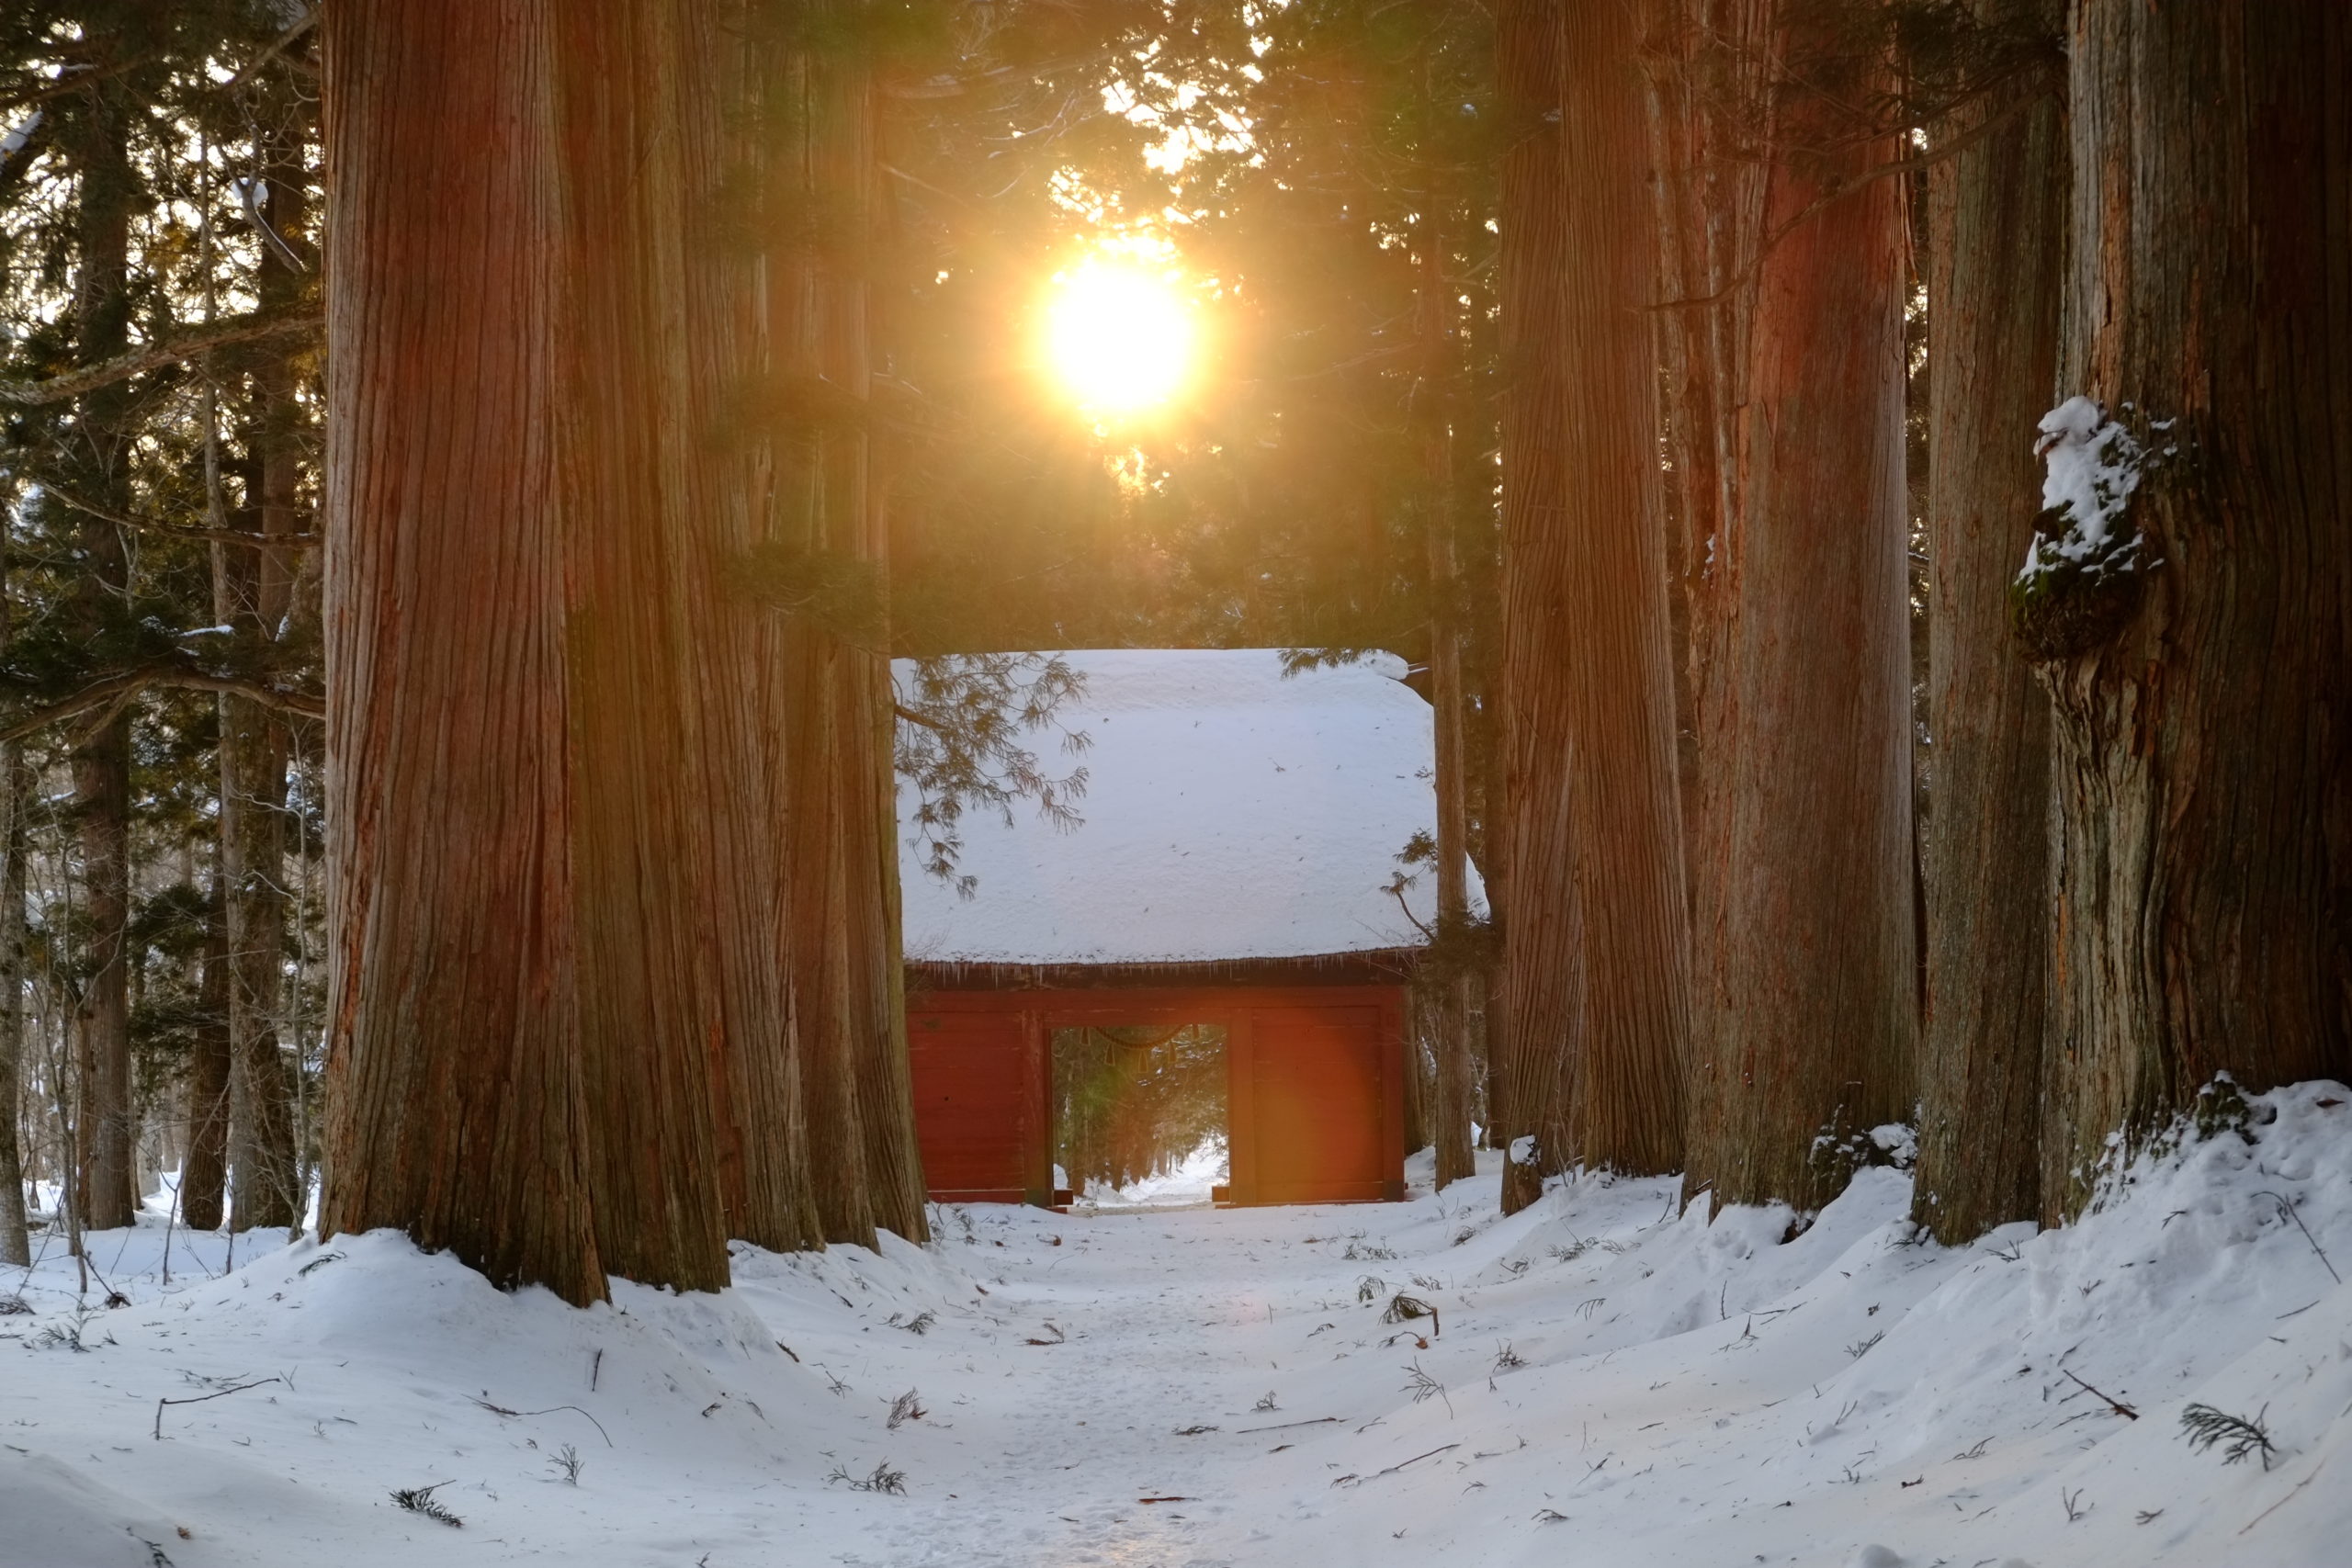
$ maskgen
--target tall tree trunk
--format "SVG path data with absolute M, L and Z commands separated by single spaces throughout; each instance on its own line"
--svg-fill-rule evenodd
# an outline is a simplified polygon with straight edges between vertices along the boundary
M 1446 264 L 1445 229 L 1440 214 L 1432 209 L 1419 225 L 1419 275 L 1417 299 L 1423 363 L 1413 410 L 1420 447 L 1429 585 L 1430 667 L 1435 795 L 1436 976 L 1424 983 L 1435 1066 L 1431 1134 L 1436 1189 L 1476 1174 L 1471 1131 L 1475 1083 L 1462 950 L 1468 938 L 1468 821 L 1464 770 L 1464 692 L 1453 502 L 1456 479 L 1452 423 L 1455 346 Z
M 1569 1148 L 1565 1066 L 1581 1006 L 1581 919 L 1568 822 L 1568 758 L 1547 732 L 1566 701 L 1566 671 L 1556 660 L 1532 657 L 1521 551 L 1556 528 L 1571 480 L 1563 448 L 1567 393 L 1559 353 L 1567 307 L 1564 158 L 1557 118 L 1563 88 L 1562 0 L 1507 0 L 1496 17 L 1500 94 L 1510 138 L 1502 166 L 1499 300 L 1504 392 L 1501 422 L 1504 636 L 1499 683 L 1503 834 L 1496 855 L 1509 892 L 1501 920 L 1499 1057 L 1510 1145 L 1500 1185 L 1504 1209 L 1515 1212 L 1539 1196 L 1544 1175 L 1566 1168 Z
M 1706 644 L 1699 737 L 1707 793 L 1694 946 L 1699 956 L 1690 1097 L 1688 1193 L 1711 1190 L 1717 1204 L 1786 1201 L 1808 1214 L 1838 1192 L 1869 1130 L 1906 1109 L 1917 1008 L 1911 805 L 1907 535 L 1904 502 L 1903 222 L 1900 183 L 1871 173 L 1896 157 L 1893 136 L 1858 134 L 1843 106 L 1871 101 L 1883 86 L 1835 39 L 1776 17 L 1761 46 L 1777 96 L 1766 140 L 1776 154 L 1764 175 L 1766 244 L 1753 270 L 1754 297 L 1728 503 L 1709 545 Z
M 1562 6 L 1562 261 L 1578 281 L 1559 321 L 1565 420 L 1560 464 L 1574 479 L 1554 526 L 1515 537 L 1507 626 L 1521 668 L 1543 663 L 1561 671 L 1566 701 L 1554 716 L 1529 715 L 1565 754 L 1577 886 L 1606 897 L 1580 921 L 1581 1007 L 1565 1097 L 1574 1159 L 1593 1167 L 1652 1175 L 1678 1168 L 1682 1152 L 1682 1077 L 1690 1017 L 1690 941 L 1686 910 L 1664 525 L 1658 493 L 1654 344 L 1643 310 L 1657 299 L 1636 0 Z
M 729 98 L 714 66 L 727 47 L 699 7 L 657 0 L 591 9 L 509 1 L 363 9 L 328 18 L 329 169 L 335 169 L 329 344 L 329 737 L 335 822 L 327 1230 L 396 1224 L 505 1283 L 543 1282 L 576 1303 L 603 1297 L 605 1270 L 687 1289 L 727 1280 L 715 1123 L 726 1021 L 705 946 L 718 906 L 708 812 L 695 682 L 706 671 L 693 590 L 706 580 L 713 429 L 676 412 L 709 412 L 725 348 L 687 332 L 697 288 L 713 286 L 707 207 Z
M 857 1093 L 858 1041 L 855 1036 L 847 909 L 849 872 L 839 752 L 841 735 L 838 662 L 846 654 L 833 639 L 816 626 L 802 626 L 796 684 L 797 724 L 788 732 L 793 761 L 791 901 L 794 971 L 808 1118 L 812 1189 L 825 1240 L 875 1247 L 872 1194 L 865 1169 L 865 1141 Z
M 245 697 L 225 694 L 220 700 L 222 893 L 229 956 L 227 1013 L 232 1064 L 231 1103 L 232 1224 L 237 1230 L 300 1224 L 305 1203 L 298 1169 L 290 1078 L 278 1040 L 285 926 L 284 831 L 288 738 L 282 716 Z M 260 529 L 266 538 L 304 531 L 300 504 L 302 415 L 291 356 L 280 354 L 262 364 L 257 373 L 254 445 L 258 450 Z M 218 551 L 228 580 L 229 602 L 216 607 L 220 619 L 260 646 L 279 641 L 290 608 L 294 562 L 289 549 Z M 264 216 L 288 248 L 303 244 L 305 180 L 300 137 L 280 130 L 261 144 Z M 258 293 L 264 308 L 290 308 L 303 292 L 304 276 L 275 245 L 263 246 Z
M 797 522 L 775 500 L 790 482 L 763 444 L 698 511 L 710 535 L 699 582 L 706 669 L 698 682 L 710 795 L 705 804 L 718 854 L 708 943 L 715 957 L 724 1015 L 716 1091 L 723 1228 L 728 1235 L 781 1251 L 821 1247 L 824 1240 L 814 1201 L 790 943 L 791 755 L 786 733 L 797 671 L 787 633 L 766 608 L 736 591 L 728 578 L 733 561 Z M 774 314 L 787 297 L 773 286 L 765 296 L 711 287 L 695 294 L 696 340 L 736 351 L 728 374 L 697 388 L 699 418 L 712 425 L 735 412 L 743 387 L 789 344 L 793 327 Z M 733 92 L 780 91 L 776 52 L 763 39 L 744 49 L 716 51 L 709 75 Z M 768 161 L 767 138 L 787 142 L 793 107 L 771 101 L 768 114 L 745 116 L 731 144 L 733 160 L 756 168 Z M 778 207 L 768 220 L 780 227 L 806 209 L 790 168 L 770 188 Z
M 2135 0 L 2083 0 L 2074 10 L 2069 106 L 2075 193 L 2061 389 L 2102 399 L 2151 455 L 2109 538 L 2137 541 L 2129 570 L 2045 581 L 2018 609 L 2057 710 L 2052 856 L 2058 926 L 2050 980 L 2050 1086 L 2043 1140 L 2044 1217 L 2070 1216 L 2086 1201 L 2116 1132 L 2143 1137 L 2225 1068 L 2248 1090 L 2314 1077 L 2352 1077 L 2346 1000 L 2352 989 L 2352 125 L 2342 98 L 2352 72 L 2352 16 L 2332 0 L 2229 0 L 2152 8 Z
M 330 855 L 329 1127 L 322 1231 L 401 1226 L 424 1247 L 448 1249 L 500 1284 L 543 1283 L 575 1303 L 606 1296 L 590 1190 L 591 1145 L 576 996 L 567 742 L 566 508 L 560 481 L 564 164 L 547 0 L 420 3 L 333 10 L 322 24 L 330 197 L 328 345 L 327 570 Z
M 785 747 L 788 764 L 786 920 L 812 1199 L 820 1233 L 827 1241 L 875 1245 L 872 1196 L 865 1167 L 866 1145 L 857 1094 L 858 1040 L 851 1008 L 854 992 L 847 904 L 850 869 L 841 748 L 844 713 L 841 663 L 849 656 L 838 638 L 810 615 L 786 616 Z M 863 465 L 848 461 L 843 433 L 831 422 L 795 425 L 780 434 L 778 513 L 791 546 L 814 555 L 842 549 L 862 527 Z M 772 275 L 777 368 L 789 384 L 830 395 L 831 315 L 841 302 L 811 239 L 804 236 L 776 257 Z M 803 49 L 787 56 L 790 138 L 783 176 L 787 201 L 800 212 L 819 209 L 826 193 L 839 105 L 835 64 Z
M 916 1138 L 901 963 L 895 775 L 895 704 L 888 664 L 889 630 L 886 612 L 869 644 L 842 649 L 838 765 L 846 833 L 844 844 L 859 1115 L 874 1222 L 915 1243 L 927 1241 L 926 1194 Z M 828 183 L 845 198 L 823 206 L 849 228 L 832 245 L 827 376 L 836 388 L 870 410 L 875 307 L 869 275 L 881 242 L 877 154 L 879 107 L 868 50 L 863 43 L 840 67 Z M 868 420 L 837 432 L 842 463 L 850 471 L 842 487 L 847 547 L 878 581 L 887 581 L 888 559 L 888 488 Z
M 216 851 L 198 997 L 198 1020 L 184 1083 L 187 1142 L 179 1188 L 180 1218 L 193 1231 L 217 1231 L 224 1222 L 229 1136 L 232 1109 L 232 1049 L 229 1016 L 232 958 L 227 926 L 225 877 Z
M 25 1176 L 18 1134 L 21 1104 L 24 1022 L 26 854 L 25 806 L 29 797 L 29 780 L 22 758 L 21 741 L 0 743 L 0 1264 L 29 1264 Z M 0 576 L 0 637 L 6 636 L 7 610 L 5 578 Z
M 705 906 L 718 854 L 736 852 L 713 840 L 696 678 L 705 671 L 695 645 L 707 635 L 692 604 L 708 540 L 704 508 L 721 501 L 710 469 L 733 467 L 713 433 L 684 415 L 709 404 L 708 387 L 732 351 L 690 331 L 693 296 L 723 260 L 705 254 L 726 108 L 709 73 L 709 8 L 688 0 L 637 0 L 625 6 L 559 8 L 555 36 L 567 182 L 568 386 L 576 403 L 564 434 L 570 493 L 567 636 L 571 771 L 571 853 L 586 1123 L 599 1257 L 609 1272 L 697 1288 L 723 1287 L 727 1271 L 710 1042 L 725 1030 Z M 748 294 L 753 275 L 741 265 L 729 269 Z
M 1921 1118 L 1912 1217 L 1945 1243 L 1962 1245 L 1999 1224 L 2038 1216 L 2045 961 L 2049 942 L 2046 844 L 2051 714 L 2024 653 L 2008 633 L 2007 596 L 2037 511 L 2037 466 L 2026 435 L 2050 404 L 2055 379 L 2064 247 L 2064 117 L 2052 67 L 2018 88 L 2043 96 L 2021 108 L 2007 96 L 1968 101 L 1935 125 L 1930 146 L 1982 137 L 1928 169 L 1930 719 L 1936 760 L 1932 814 L 1924 829 L 1928 1002 L 1920 1054 Z M 1990 0 L 1977 8 L 1988 24 L 2046 26 L 2055 52 L 2064 9 L 2059 0 Z
M 76 833 L 81 852 L 86 972 L 76 1018 L 80 1078 L 76 1193 L 84 1228 L 107 1229 L 130 1225 L 136 1207 L 126 936 L 130 909 L 130 717 L 125 710 L 105 716 L 73 751 Z M 85 365 L 113 357 L 129 346 L 128 244 L 135 186 L 126 145 L 132 108 L 118 82 L 88 88 L 73 154 L 80 186 L 76 222 L 75 316 L 78 355 Z M 79 400 L 70 468 L 96 505 L 119 513 L 129 510 L 129 389 L 118 384 Z M 128 612 L 130 564 L 119 525 L 86 513 L 81 525 L 82 569 L 74 591 L 74 620 L 84 637 L 97 643 Z

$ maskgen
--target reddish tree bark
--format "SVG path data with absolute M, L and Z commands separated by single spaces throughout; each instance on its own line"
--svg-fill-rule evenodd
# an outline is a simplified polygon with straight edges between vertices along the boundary
M 1566 1117 L 1575 1158 L 1590 1166 L 1648 1175 L 1676 1168 L 1682 1152 L 1681 1075 L 1689 1025 L 1690 953 L 1678 788 L 1671 641 L 1657 475 L 1654 344 L 1644 310 L 1657 297 L 1635 0 L 1565 6 L 1561 105 L 1566 259 L 1581 284 L 1569 294 L 1560 353 L 1567 395 L 1562 464 L 1575 479 L 1556 537 L 1521 555 L 1520 563 L 1553 585 L 1540 636 L 1566 672 L 1570 807 L 1579 886 L 1600 896 L 1583 921 L 1584 1010 Z
M 1856 1139 L 1908 1107 L 1917 998 L 1910 768 L 1907 545 L 1904 502 L 1903 223 L 1900 183 L 1872 175 L 1896 156 L 1892 135 L 1858 135 L 1844 106 L 1868 101 L 1877 85 L 1839 45 L 1777 17 L 1734 45 L 1771 83 L 1758 242 L 1728 268 L 1726 299 L 1752 290 L 1746 315 L 1718 323 L 1732 350 L 1711 349 L 1712 417 L 1736 407 L 1738 423 L 1713 441 L 1733 461 L 1716 473 L 1721 501 L 1692 558 L 1702 574 L 1692 606 L 1703 823 L 1694 868 L 1696 975 L 1686 1193 L 1711 1190 L 1719 1204 L 1784 1201 L 1806 1213 L 1835 1197 L 1859 1152 Z M 1736 180 L 1712 220 L 1736 231 L 1743 211 Z
M 1523 231 L 1511 259 L 1534 275 L 1510 369 L 1512 393 L 1532 400 L 1506 460 L 1526 454 L 1531 490 L 1521 506 L 1506 505 L 1504 694 L 1510 745 L 1513 912 L 1505 950 L 1514 988 L 1506 1050 L 1537 1136 L 1537 1172 L 1576 1162 L 1647 1174 L 1674 1168 L 1681 1150 L 1681 1064 L 1689 1015 L 1689 948 L 1676 770 L 1674 694 L 1662 517 L 1657 507 L 1652 332 L 1643 313 L 1656 293 L 1637 6 L 1630 0 L 1578 5 L 1525 0 L 1502 13 L 1513 113 L 1539 128 L 1509 156 L 1532 167 L 1505 181 L 1505 234 Z M 1533 1174 L 1513 1160 L 1506 1207 L 1532 1198 Z
M 1504 1208 L 1513 1212 L 1540 1195 L 1543 1174 L 1564 1168 L 1570 1149 L 1564 1066 L 1581 1006 L 1580 918 L 1568 821 L 1568 758 L 1556 741 L 1565 695 L 1551 648 L 1527 640 L 1544 624 L 1540 585 L 1525 575 L 1524 546 L 1555 531 L 1570 481 L 1563 448 L 1567 393 L 1559 350 L 1567 309 L 1564 155 L 1556 122 L 1564 85 L 1560 0 L 1512 0 L 1498 12 L 1497 51 L 1503 110 L 1512 132 L 1503 161 L 1499 307 L 1505 392 L 1501 420 L 1504 634 L 1499 687 L 1502 818 L 1498 855 L 1509 898 L 1499 910 L 1503 951 L 1495 992 L 1500 1015 L 1499 1059 L 1508 1139 L 1532 1136 L 1534 1159 L 1506 1158 L 1501 1185 Z
M 444 1 L 336 10 L 323 23 L 330 201 L 329 396 L 327 633 L 331 778 L 329 1122 L 322 1231 L 401 1226 L 425 1247 L 447 1248 L 501 1284 L 543 1283 L 575 1303 L 606 1295 L 594 1219 L 585 1076 L 581 1055 L 571 871 L 564 547 L 570 525 L 560 481 L 566 383 L 559 328 L 566 307 L 562 147 L 551 7 L 543 0 Z

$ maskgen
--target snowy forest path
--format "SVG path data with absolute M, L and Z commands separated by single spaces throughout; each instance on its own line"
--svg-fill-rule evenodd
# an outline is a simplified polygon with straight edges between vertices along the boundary
M 1164 1564 L 1168 1568 L 1224 1568 L 1237 1560 L 1213 1543 L 1227 1533 L 1249 1462 L 1351 1412 L 1291 1407 L 1277 1392 L 1300 1313 L 1351 1288 L 1313 1244 L 1339 1238 L 1348 1210 L 1306 1209 L 1224 1213 L 1196 1209 L 1049 1215 L 1023 1211 L 980 1210 L 969 1233 L 952 1216 L 942 1227 L 948 1258 L 989 1280 L 982 1323 L 932 1331 L 973 1334 L 977 1379 L 942 1404 L 933 1420 L 986 1426 L 989 1438 L 967 1450 L 973 1471 L 955 1484 L 970 1523 L 939 1560 L 1012 1568 L 1047 1563 Z M 932 1562 L 944 1544 L 927 1525 L 909 1520 L 880 1554 L 844 1561 L 877 1565 Z M 1385 1393 L 1361 1412 L 1367 1418 L 1389 1403 Z
M 391 1231 L 286 1243 L 279 1232 L 227 1241 L 175 1228 L 171 1280 L 163 1278 L 164 1211 L 91 1241 L 119 1308 L 85 1296 L 59 1240 L 28 1276 L 1 1279 L 0 1395 L 0 1568 L 400 1568 L 527 1563 L 662 1568 L 1683 1568 L 1683 1564 L 1925 1568 L 1935 1562 L 2336 1568 L 2350 1509 L 2322 1483 L 2352 1466 L 2352 1288 L 2334 1277 L 2352 1253 L 2352 1090 L 2319 1083 L 2257 1099 L 2267 1122 L 2180 1147 L 2075 1228 L 2008 1227 L 1965 1249 L 1924 1245 L 1908 1221 L 1909 1179 L 1875 1167 L 1802 1228 L 1783 1208 L 1681 1212 L 1675 1180 L 1579 1179 L 1517 1216 L 1497 1215 L 1494 1174 L 1400 1204 L 1058 1214 L 1002 1205 L 934 1210 L 935 1241 L 786 1255 L 738 1247 L 729 1292 L 676 1293 L 616 1280 L 611 1304 L 575 1310 L 543 1290 L 508 1292 Z M 2226 1465 L 2179 1439 L 2190 1404 L 2267 1421 L 2274 1463 Z M 462 1526 L 400 1501 L 421 1493 Z

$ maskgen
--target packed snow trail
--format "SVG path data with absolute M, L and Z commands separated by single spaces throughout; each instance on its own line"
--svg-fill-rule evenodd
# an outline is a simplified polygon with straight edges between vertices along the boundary
M 96 1261 L 130 1306 L 74 1312 L 74 1270 L 52 1247 L 0 1326 L 0 1563 L 40 1568 L 513 1562 L 1236 1568 L 1292 1564 L 1818 1564 L 1825 1568 L 2146 1563 L 2341 1568 L 2352 1500 L 2352 1292 L 2332 1277 L 2352 1260 L 2352 1091 L 2321 1083 L 2257 1099 L 2256 1122 L 2151 1160 L 2087 1223 L 2037 1236 L 2021 1224 L 1959 1250 L 1914 1244 L 1901 1173 L 1871 1169 L 1798 1236 L 1781 1209 L 1679 1216 L 1671 1181 L 1566 1183 L 1525 1215 L 1498 1219 L 1487 1178 L 1402 1205 L 1057 1215 L 1001 1207 L 939 1211 L 937 1243 L 795 1257 L 740 1251 L 734 1290 L 711 1297 L 617 1285 L 613 1306 L 575 1312 L 538 1291 L 508 1295 L 390 1233 L 265 1248 L 219 1278 L 222 1239 L 175 1235 L 172 1283 L 161 1272 L 162 1222 L 92 1239 Z M 2182 1441 L 2179 1413 L 2191 1401 L 2261 1420 L 2276 1451 L 2233 1465 Z M 421 1487 L 462 1527 L 401 1508 L 392 1493 Z M 1384 1322 L 1400 1292 L 1437 1314 Z

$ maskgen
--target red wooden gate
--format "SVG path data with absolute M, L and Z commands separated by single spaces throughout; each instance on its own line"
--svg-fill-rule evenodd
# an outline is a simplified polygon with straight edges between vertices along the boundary
M 1066 1026 L 1218 1024 L 1227 1029 L 1230 1201 L 1240 1204 L 1394 1200 L 1403 1198 L 1403 992 L 1397 986 L 942 992 L 911 998 L 909 1038 L 918 1132 L 930 1194 L 944 1201 L 1047 1202 L 1051 1195 L 1050 1032 Z

